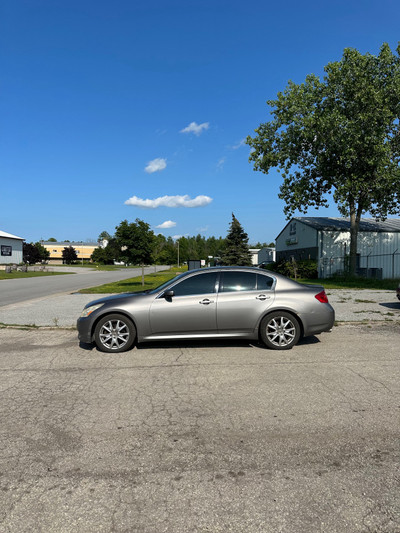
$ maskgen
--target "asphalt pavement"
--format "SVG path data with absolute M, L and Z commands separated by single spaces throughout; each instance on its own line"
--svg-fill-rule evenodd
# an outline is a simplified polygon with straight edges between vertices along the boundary
M 67 272 L 68 275 L 45 276 L 41 277 L 21 278 L 6 280 L 0 280 L 0 308 L 12 304 L 45 297 L 56 294 L 65 293 L 69 293 L 82 289 L 122 280 L 134 277 L 140 276 L 142 272 L 142 268 L 126 268 L 118 270 L 105 271 L 82 267 L 63 267 L 51 266 L 50 269 L 54 271 Z M 150 266 L 145 268 L 145 274 L 170 268 L 167 266 Z
M 0 443 L 0 532 L 5 533 L 396 533 L 400 532 L 399 450 L 400 428 L 400 372 L 397 328 L 391 323 L 340 325 L 331 333 L 304 340 L 290 351 L 278 352 L 244 341 L 165 343 L 143 346 L 121 354 L 107 354 L 79 346 L 75 332 L 61 329 L 0 329 Z

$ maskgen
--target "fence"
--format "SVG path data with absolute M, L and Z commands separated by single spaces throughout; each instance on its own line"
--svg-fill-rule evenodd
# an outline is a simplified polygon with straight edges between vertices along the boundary
M 357 254 L 357 266 L 356 271 L 357 275 L 367 278 L 384 279 L 393 279 L 400 278 L 400 251 L 396 250 L 395 252 L 384 254 L 375 254 L 361 255 Z M 325 257 L 319 258 L 318 268 L 320 278 L 327 278 L 333 275 L 339 275 L 344 274 L 349 271 L 350 259 L 348 255 L 339 257 Z

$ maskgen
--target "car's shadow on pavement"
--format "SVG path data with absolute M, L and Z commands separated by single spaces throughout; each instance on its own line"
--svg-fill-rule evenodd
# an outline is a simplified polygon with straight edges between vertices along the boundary
M 263 349 L 273 351 L 266 347 L 262 342 L 237 339 L 226 339 L 222 340 L 210 339 L 196 341 L 190 340 L 175 340 L 167 341 L 147 342 L 136 345 L 132 348 L 137 350 L 162 349 L 180 349 L 184 348 L 189 349 L 214 348 L 241 348 L 239 347 Z M 320 343 L 320 339 L 315 336 L 305 337 L 299 340 L 298 345 L 311 345 Z M 79 347 L 86 351 L 99 351 L 94 343 L 90 344 L 80 342 Z
M 80 341 L 79 343 L 79 347 L 84 350 L 88 351 L 92 351 L 96 348 L 94 344 L 84 343 Z
M 400 301 L 396 302 L 384 303 L 379 303 L 379 305 L 390 309 L 394 309 L 400 311 Z

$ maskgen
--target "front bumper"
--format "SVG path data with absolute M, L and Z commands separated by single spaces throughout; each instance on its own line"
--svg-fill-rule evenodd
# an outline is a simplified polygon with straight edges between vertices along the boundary
M 77 321 L 78 338 L 81 342 L 90 344 L 93 340 L 91 330 L 92 332 L 92 320 L 91 320 L 86 317 L 82 318 L 81 316 Z

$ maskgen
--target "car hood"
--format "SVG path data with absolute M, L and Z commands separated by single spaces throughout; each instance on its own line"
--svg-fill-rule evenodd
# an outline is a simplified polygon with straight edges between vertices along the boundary
M 124 301 L 128 299 L 134 299 L 145 296 L 148 294 L 145 290 L 144 292 L 130 293 L 124 293 L 120 294 L 112 295 L 95 300 L 88 303 L 85 307 L 86 308 L 94 305 L 108 303 L 114 303 L 118 305 L 121 301 Z

